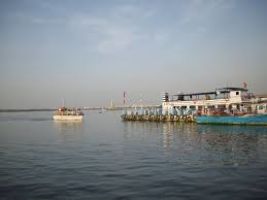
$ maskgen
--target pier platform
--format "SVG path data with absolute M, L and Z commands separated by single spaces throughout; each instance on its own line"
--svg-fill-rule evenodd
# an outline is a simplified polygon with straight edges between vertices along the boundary
M 125 114 L 121 115 L 122 120 L 127 121 L 142 121 L 159 122 L 180 122 L 193 123 L 195 122 L 195 118 L 194 115 L 183 115 L 183 116 L 168 114 L 162 115 L 144 114 L 140 114 L 137 113 L 133 114 Z

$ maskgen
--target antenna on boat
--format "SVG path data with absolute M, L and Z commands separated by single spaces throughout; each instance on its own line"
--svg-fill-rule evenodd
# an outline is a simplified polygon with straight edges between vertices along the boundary
M 63 97 L 62 100 L 62 106 L 65 107 L 65 101 Z
M 243 84 L 243 88 L 246 89 L 247 89 L 247 84 L 244 80 Z
M 123 104 L 124 106 L 127 102 L 127 92 L 125 90 L 123 93 Z

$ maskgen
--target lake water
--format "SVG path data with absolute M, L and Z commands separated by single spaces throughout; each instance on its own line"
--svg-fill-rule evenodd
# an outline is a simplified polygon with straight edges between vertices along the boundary
M 216 126 L 189 124 L 157 123 L 151 122 L 124 122 L 120 120 L 120 112 L 105 112 L 101 114 L 96 111 L 85 112 L 85 117 L 83 123 L 56 123 L 51 118 L 52 112 L 0 113 L 0 199 L 236 199 L 267 199 L 267 127 L 247 126 Z

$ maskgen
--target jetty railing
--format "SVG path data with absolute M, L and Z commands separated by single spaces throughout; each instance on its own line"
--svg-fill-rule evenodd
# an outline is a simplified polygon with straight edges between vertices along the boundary
M 167 111 L 162 111 L 162 109 L 160 108 L 145 109 L 143 108 L 135 109 L 137 108 L 134 108 L 130 109 L 124 110 L 122 115 L 121 116 L 122 120 L 127 121 L 140 121 L 169 122 L 186 122 L 188 123 L 195 122 L 196 111 L 191 109 L 183 109 L 173 108 Z

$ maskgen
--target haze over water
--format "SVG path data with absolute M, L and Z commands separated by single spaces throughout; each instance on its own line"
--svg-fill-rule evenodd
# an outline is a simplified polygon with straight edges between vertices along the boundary
M 100 113 L 96 112 L 86 112 L 83 123 L 56 123 L 51 118 L 52 112 L 0 113 L 0 187 L 1 199 L 236 199 L 267 199 L 267 127 L 247 126 L 216 126 L 189 124 L 161 123 L 124 122 L 120 121 L 120 111 Z
M 70 0 L 1 0 L 0 5 L 0 109 L 15 108 L 54 108 L 61 104 L 63 97 L 68 106 L 93 106 L 108 105 L 112 99 L 114 104 L 121 104 L 123 91 L 127 92 L 130 105 L 142 98 L 146 104 L 159 104 L 163 92 L 167 91 L 171 93 L 212 91 L 216 88 L 228 86 L 243 86 L 243 82 L 248 83 L 248 89 L 258 94 L 267 94 L 266 85 L 267 49 L 267 0 L 167 0 L 126 0 L 80 0 L 76 1 Z
M 111 99 L 115 106 L 121 105 L 123 92 L 128 105 L 140 103 L 150 105 L 160 105 L 162 91 L 172 94 L 180 92 L 203 92 L 226 86 L 242 87 L 244 81 L 252 93 L 266 94 L 267 40 L 267 1 L 263 0 L 127 0 L 76 0 L 1 0 L 0 8 L 0 110 L 38 108 L 57 108 L 65 98 L 65 105 L 70 107 L 99 106 L 109 106 Z M 202 126 L 194 124 L 122 122 L 118 111 L 100 113 L 86 111 L 83 123 L 57 123 L 52 120 L 52 112 L 0 112 L 0 199 L 171 199 L 267 199 L 267 128 L 259 126 Z

